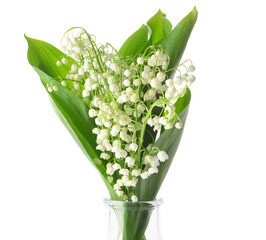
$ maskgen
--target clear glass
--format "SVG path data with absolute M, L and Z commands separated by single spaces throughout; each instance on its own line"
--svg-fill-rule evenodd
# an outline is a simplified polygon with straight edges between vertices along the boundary
M 104 201 L 109 208 L 109 227 L 107 240 L 162 240 L 160 233 L 159 212 L 160 207 L 163 202 L 162 200 L 148 201 L 141 201 L 133 203 L 134 202 L 114 201 L 106 199 Z

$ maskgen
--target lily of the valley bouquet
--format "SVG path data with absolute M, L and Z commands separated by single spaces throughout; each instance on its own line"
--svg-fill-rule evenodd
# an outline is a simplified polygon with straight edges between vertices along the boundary
M 197 18 L 197 11 L 195 7 L 173 30 L 172 25 L 162 12 L 158 11 L 151 19 L 128 38 L 118 51 L 110 43 L 104 44 L 98 44 L 94 35 L 79 27 L 72 28 L 64 33 L 61 43 L 63 52 L 45 42 L 26 37 L 29 46 L 28 53 L 28 60 L 38 74 L 44 87 L 47 91 L 54 109 L 84 153 L 98 171 L 108 189 L 112 200 L 132 202 L 150 201 L 155 199 L 177 150 L 183 131 L 191 97 L 190 86 L 195 80 L 193 73 L 195 68 L 191 60 L 180 61 L 190 35 Z M 143 214 L 140 220 L 131 216 L 124 219 L 130 225 L 135 224 L 136 228 L 127 229 L 123 239 L 144 239 L 145 230 L 150 216 Z

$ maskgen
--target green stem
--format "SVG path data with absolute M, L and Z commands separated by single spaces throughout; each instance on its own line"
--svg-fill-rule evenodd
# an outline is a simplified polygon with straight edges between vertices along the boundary
M 139 141 L 138 156 L 138 161 L 140 164 L 141 167 L 141 152 L 143 140 L 145 132 L 146 126 L 147 123 L 149 118 L 150 118 L 153 108 L 159 104 L 159 103 L 163 103 L 166 101 L 162 99 L 159 99 L 155 101 L 151 106 L 148 113 L 147 114 L 143 122 L 143 126 L 142 127 Z

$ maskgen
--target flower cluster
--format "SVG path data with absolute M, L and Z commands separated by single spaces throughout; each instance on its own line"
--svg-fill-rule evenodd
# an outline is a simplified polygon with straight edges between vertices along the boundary
M 182 128 L 182 123 L 175 112 L 175 102 L 186 93 L 186 89 L 195 81 L 195 77 L 191 74 L 195 69 L 190 60 L 182 63 L 177 69 L 168 69 L 170 59 L 160 46 L 148 48 L 136 58 L 122 59 L 111 44 L 101 45 L 96 45 L 94 36 L 89 34 L 83 29 L 71 29 L 63 35 L 62 46 L 64 51 L 73 58 L 73 62 L 69 63 L 66 58 L 58 59 L 57 64 L 58 68 L 66 64 L 71 64 L 69 73 L 65 79 L 61 79 L 61 84 L 82 99 L 89 107 L 88 115 L 95 120 L 96 127 L 92 131 L 96 136 L 97 145 L 96 149 L 100 151 L 100 159 L 95 160 L 99 164 L 106 166 L 107 179 L 112 185 L 118 196 L 123 197 L 126 201 L 130 198 L 134 202 L 139 200 L 133 192 L 138 182 L 139 178 L 146 179 L 153 174 L 158 173 L 160 164 L 168 159 L 167 153 L 153 146 L 157 135 L 160 134 L 161 129 Z M 168 72 L 175 70 L 180 74 L 172 79 L 168 78 Z M 58 90 L 56 86 L 47 86 L 50 92 Z M 145 135 L 152 135 L 150 142 L 145 142 Z

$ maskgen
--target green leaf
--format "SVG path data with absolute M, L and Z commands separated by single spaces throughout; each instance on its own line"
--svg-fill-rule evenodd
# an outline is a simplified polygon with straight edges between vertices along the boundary
M 39 68 L 33 67 L 38 74 L 45 88 L 47 83 L 58 87 L 57 91 L 48 92 L 51 102 L 57 114 L 71 134 L 72 136 L 93 164 L 97 168 L 101 171 L 104 171 L 104 166 L 102 165 L 97 166 L 93 161 L 95 158 L 99 158 L 99 153 L 96 149 L 96 138 L 94 134 L 92 134 L 92 129 L 96 126 L 93 119 L 88 116 L 88 107 L 83 101 L 70 91 L 64 87 L 54 79 L 49 76 L 40 70 Z
M 161 17 L 161 18 L 164 31 L 164 34 L 165 36 L 170 33 L 172 29 L 172 25 L 170 21 L 164 16 Z
M 57 79 L 58 77 L 65 78 L 68 73 L 71 66 L 73 62 L 76 62 L 72 58 L 65 54 L 61 51 L 50 44 L 46 42 L 28 37 L 25 34 L 25 37 L 28 43 L 29 47 L 27 55 L 29 63 L 33 66 L 34 66 L 38 68 L 51 77 Z M 57 61 L 62 58 L 66 58 L 68 61 L 68 63 L 59 67 L 56 64 Z
M 155 44 L 157 42 L 161 39 L 165 37 L 171 30 L 172 29 L 172 25 L 169 20 L 164 16 L 166 16 L 160 9 L 153 17 L 149 19 L 147 23 L 150 27 L 152 31 L 151 40 L 151 45 Z
M 134 58 L 138 57 L 139 54 L 144 52 L 146 48 L 150 46 L 159 40 L 164 37 L 170 32 L 171 32 L 172 26 L 171 22 L 165 17 L 166 15 L 159 10 L 152 18 L 148 20 L 148 25 L 143 24 L 140 28 L 127 39 L 120 49 L 118 53 L 123 57 L 125 58 L 129 56 Z
M 161 20 L 162 24 L 157 24 L 160 26 L 162 26 L 164 34 L 163 37 L 170 33 L 172 29 L 172 25 L 170 21 L 164 16 L 166 15 L 161 15 Z M 140 51 L 135 54 L 134 58 L 138 57 L 139 55 L 140 54 L 144 52 L 148 47 L 152 45 L 152 38 L 153 34 L 156 34 L 157 29 L 154 27 L 152 30 L 151 27 L 148 23 L 148 26 L 150 30 L 150 35 L 148 40 L 144 46 L 142 47 Z M 150 19 L 151 20 L 153 17 Z
M 112 187 L 107 180 L 107 176 L 105 170 L 105 163 L 99 164 L 97 160 L 99 157 L 99 151 L 96 150 L 96 136 L 92 133 L 92 129 L 96 126 L 94 120 L 88 117 L 88 106 L 83 101 L 70 91 L 59 83 L 55 78 L 59 76 L 64 78 L 68 71 L 68 66 L 64 65 L 60 67 L 56 67 L 56 61 L 62 56 L 66 58 L 70 61 L 73 59 L 65 55 L 59 50 L 47 43 L 42 41 L 33 39 L 26 37 L 29 46 L 28 53 L 28 59 L 30 63 L 39 76 L 45 89 L 47 90 L 46 84 L 59 87 L 57 91 L 47 92 L 49 94 L 51 102 L 57 114 L 74 139 L 87 157 L 100 173 L 110 193 L 112 199 L 119 199 Z
M 178 116 L 190 102 L 191 98 L 191 92 L 189 88 L 186 88 L 186 92 L 185 95 L 177 100 L 174 106 L 175 106 L 175 111 Z
M 185 124 L 186 118 L 188 113 L 189 105 L 191 97 L 191 93 L 188 88 L 186 94 L 181 98 L 179 98 L 176 104 L 177 109 L 177 113 L 179 113 L 179 117 L 182 121 L 183 125 L 182 129 L 178 129 L 174 127 L 170 129 L 163 132 L 157 140 L 153 146 L 158 148 L 163 151 L 164 151 L 168 154 L 169 158 L 167 161 L 161 163 L 158 168 L 159 172 L 150 176 L 149 178 L 145 179 L 139 178 L 139 181 L 135 189 L 133 189 L 134 192 L 138 197 L 141 201 L 153 200 L 155 199 L 160 188 L 162 184 L 173 160 L 181 139 Z
M 121 47 L 119 51 L 118 50 L 119 55 L 125 58 L 129 56 L 130 57 L 134 57 L 145 45 L 149 39 L 149 34 L 150 30 L 148 26 L 144 24 L 141 27 L 128 38 Z
M 162 39 L 157 42 L 156 45 L 161 45 L 170 58 L 170 63 L 168 69 L 172 69 L 178 65 L 181 59 L 185 49 L 187 43 L 194 26 L 196 22 L 198 13 L 196 7 L 194 7 L 194 9 L 184 18 L 179 22 L 177 26 L 173 29 L 171 33 L 170 33 Z M 173 77 L 175 70 L 172 70 L 169 74 L 169 78 Z

